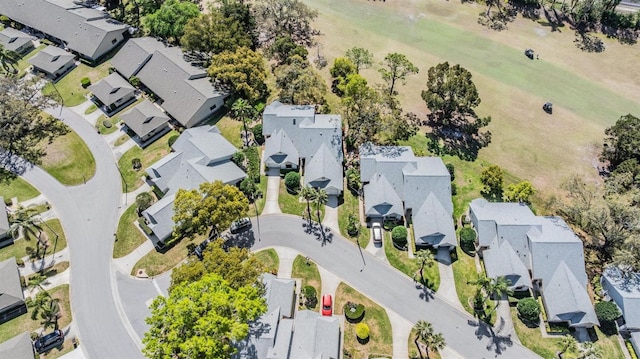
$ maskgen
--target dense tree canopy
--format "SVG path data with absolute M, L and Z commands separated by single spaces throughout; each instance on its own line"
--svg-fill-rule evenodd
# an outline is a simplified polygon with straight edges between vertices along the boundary
M 530 198 L 534 191 L 532 184 L 528 181 L 523 181 L 518 183 L 509 185 L 504 193 L 503 199 L 509 202 L 513 202 L 530 203 Z
M 390 95 L 395 95 L 395 87 L 397 83 L 404 84 L 406 83 L 406 77 L 411 74 L 417 74 L 420 70 L 410 62 L 404 54 L 396 53 L 390 53 L 385 58 L 383 62 L 383 67 L 378 71 L 381 73 L 383 80 L 387 83 L 388 93 Z
M 357 74 L 352 74 L 347 77 L 343 90 L 344 94 L 343 100 L 344 116 L 348 125 L 346 133 L 346 141 L 350 147 L 357 149 L 364 143 L 374 140 L 380 128 L 382 115 L 381 106 L 378 93 L 373 88 L 369 87 L 365 78 Z
M 488 199 L 495 201 L 499 201 L 502 199 L 503 185 L 503 171 L 499 166 L 495 165 L 491 165 L 482 171 L 481 176 L 481 181 L 485 187 L 482 191 L 482 195 Z
M 21 173 L 25 168 L 24 160 L 36 165 L 42 164 L 41 160 L 45 153 L 42 143 L 50 142 L 55 138 L 67 132 L 68 128 L 61 122 L 43 112 L 44 109 L 56 105 L 55 101 L 51 98 L 39 95 L 39 87 L 34 81 L 23 81 L 13 77 L 0 77 L 0 182 L 14 178 L 16 172 Z
M 183 282 L 173 287 L 168 298 L 159 295 L 151 305 L 151 316 L 146 321 L 151 327 L 142 340 L 145 347 L 143 351 L 146 356 L 153 359 L 182 358 L 229 358 L 237 351 L 232 342 L 245 338 L 249 332 L 249 324 L 267 310 L 260 286 L 247 285 L 234 288 L 217 273 L 208 273 L 195 282 Z
M 321 106 L 325 104 L 325 97 L 327 90 L 326 83 L 315 70 L 311 67 L 307 61 L 296 55 L 290 59 L 289 63 L 278 67 L 275 71 L 276 85 L 280 90 L 279 95 L 279 100 L 284 103 L 297 105 L 312 104 Z
M 352 61 L 355 66 L 356 73 L 359 73 L 360 69 L 364 69 L 370 67 L 373 63 L 373 54 L 366 49 L 358 47 L 353 47 L 347 51 L 345 56 Z
M 491 139 L 491 133 L 479 131 L 489 124 L 491 117 L 478 118 L 474 110 L 481 102 L 476 88 L 471 78 L 471 73 L 459 65 L 451 66 L 446 62 L 430 68 L 428 72 L 427 90 L 422 91 L 422 96 L 432 114 L 428 117 L 431 130 L 427 135 L 430 140 L 430 146 L 433 152 L 438 154 L 443 153 L 451 154 L 467 160 L 474 160 L 477 156 L 479 149 L 488 145 Z
M 330 69 L 330 73 L 332 77 L 332 83 L 331 90 L 339 96 L 341 96 L 344 94 L 343 90 L 347 80 L 347 76 L 357 73 L 356 65 L 349 58 L 343 57 L 339 57 L 334 60 L 334 64 Z
M 198 17 L 200 13 L 199 7 L 192 2 L 175 0 L 166 0 L 158 10 L 142 18 L 142 27 L 146 33 L 163 38 L 172 43 L 178 43 L 184 32 L 185 25 L 190 19 Z
M 220 53 L 224 51 L 234 51 L 240 46 L 251 47 L 253 44 L 250 34 L 246 33 L 243 28 L 243 24 L 232 18 L 225 17 L 220 10 L 210 9 L 213 11 L 188 20 L 184 28 L 184 34 L 181 38 L 180 42 L 184 49 L 208 55 Z
M 273 43 L 270 47 L 268 53 L 271 58 L 277 61 L 278 65 L 289 63 L 294 56 L 297 56 L 305 60 L 307 59 L 308 52 L 306 48 L 295 43 L 289 35 L 277 37 Z
M 267 75 L 264 65 L 264 60 L 260 53 L 253 51 L 246 47 L 238 47 L 235 52 L 226 51 L 212 57 L 210 66 L 208 72 L 212 80 L 217 86 L 230 92 L 235 96 L 245 98 L 251 103 L 256 103 L 260 100 L 266 97 L 268 89 L 265 83 Z
M 601 159 L 608 162 L 611 170 L 615 170 L 617 166 L 627 160 L 634 159 L 640 162 L 640 119 L 630 114 L 621 117 L 617 120 L 616 124 L 610 127 L 605 130 L 606 137 L 604 141 L 604 147 L 601 155 Z
M 178 239 L 196 234 L 216 233 L 229 227 L 233 221 L 245 216 L 248 210 L 248 201 L 246 197 L 237 187 L 224 184 L 220 181 L 202 183 L 198 189 L 188 190 L 179 189 L 176 194 L 174 204 L 174 215 L 172 219 L 175 223 L 173 234 L 174 238 Z
M 318 14 L 316 10 L 310 8 L 300 0 L 263 0 L 256 3 L 254 9 L 254 14 L 259 32 L 259 38 L 261 43 L 266 44 L 271 44 L 277 37 L 284 36 L 290 36 L 296 44 L 307 46 L 313 44 L 313 37 L 318 32 L 312 28 L 311 24 Z
M 105 5 L 114 19 L 124 22 L 136 28 L 141 26 L 141 19 L 147 15 L 152 14 L 160 8 L 164 0 L 108 0 Z

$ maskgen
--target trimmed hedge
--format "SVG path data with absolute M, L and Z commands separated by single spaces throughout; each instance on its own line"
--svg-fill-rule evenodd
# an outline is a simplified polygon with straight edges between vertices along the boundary
M 460 245 L 463 250 L 468 253 L 471 253 L 475 251 L 475 247 L 476 233 L 474 229 L 470 227 L 465 227 L 460 230 Z
M 260 161 L 259 154 L 257 146 L 252 146 L 245 149 L 244 152 L 247 162 L 247 176 L 256 182 L 260 182 Z
M 357 338 L 361 340 L 365 340 L 369 338 L 370 332 L 370 330 L 367 324 L 363 323 L 358 323 L 355 328 Z
M 612 302 L 606 301 L 601 302 L 597 302 L 595 306 L 595 310 L 597 317 L 600 322 L 612 322 L 621 316 L 621 313 L 616 304 Z
M 363 305 L 358 303 L 347 302 L 344 306 L 343 310 L 345 317 L 349 322 L 354 323 L 360 322 L 363 318 L 365 313 L 365 309 Z
M 285 175 L 285 184 L 288 189 L 292 191 L 296 191 L 299 189 L 300 185 L 300 177 L 299 173 L 295 172 L 290 172 Z
M 91 81 L 88 77 L 84 77 L 80 80 L 82 88 L 86 88 L 91 85 Z
M 520 316 L 524 319 L 528 321 L 535 322 L 535 323 L 539 322 L 540 306 L 536 299 L 529 297 L 518 300 L 517 309 Z
M 168 142 L 169 147 L 171 147 L 176 141 L 178 139 L 180 135 L 171 135 L 173 136 L 169 137 Z
M 392 233 L 392 239 L 396 246 L 403 248 L 407 245 L 407 237 L 408 235 L 406 227 L 402 226 L 398 226 L 393 228 Z

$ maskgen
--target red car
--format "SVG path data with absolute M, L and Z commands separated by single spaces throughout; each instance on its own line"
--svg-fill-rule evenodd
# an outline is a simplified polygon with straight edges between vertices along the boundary
M 325 294 L 322 296 L 322 300 L 321 304 L 322 306 L 322 310 L 321 312 L 323 316 L 332 316 L 332 296 L 329 294 Z

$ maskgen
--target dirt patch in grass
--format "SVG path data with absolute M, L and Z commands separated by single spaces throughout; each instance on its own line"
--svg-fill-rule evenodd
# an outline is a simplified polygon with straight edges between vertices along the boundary
M 334 308 L 334 314 L 343 314 L 343 307 L 348 302 L 363 304 L 365 308 L 365 312 L 364 317 L 361 322 L 367 324 L 370 330 L 370 340 L 365 344 L 359 343 L 356 337 L 355 330 L 356 325 L 347 321 L 344 322 L 344 349 L 351 354 L 351 357 L 357 359 L 363 359 L 380 356 L 391 358 L 393 353 L 392 328 L 386 312 L 384 309 L 354 289 L 344 283 L 340 283 L 335 293 Z
M 321 278 L 316 264 L 311 261 L 307 261 L 303 256 L 297 254 L 292 266 L 292 278 L 302 278 L 302 289 L 306 286 L 311 286 L 316 289 L 317 297 L 316 306 L 306 309 L 315 310 L 319 309 L 319 303 L 322 295 L 321 290 Z M 299 303 L 302 309 L 303 303 Z
M 0 183 L 0 196 L 6 200 L 10 200 L 14 197 L 17 197 L 19 202 L 34 198 L 40 195 L 40 192 L 26 181 L 19 177 L 7 183 Z
M 267 249 L 256 252 L 253 254 L 259 262 L 263 264 L 265 271 L 272 273 L 276 273 L 277 274 L 279 266 L 279 258 L 277 252 L 273 249 Z
M 126 191 L 129 192 L 133 191 L 143 184 L 142 176 L 145 174 L 145 169 L 169 153 L 171 149 L 168 144 L 168 138 L 179 133 L 176 131 L 171 131 L 166 134 L 144 149 L 136 146 L 125 152 L 118 162 L 119 167 L 126 184 Z M 141 160 L 142 166 L 140 170 L 133 170 L 132 161 L 135 157 Z
M 137 206 L 135 203 L 127 208 L 127 209 L 120 218 L 116 234 L 116 239 L 114 242 L 113 258 L 119 258 L 125 256 L 130 253 L 149 239 L 136 227 L 135 223 L 138 219 L 137 212 Z
M 63 184 L 68 186 L 75 185 L 88 181 L 94 176 L 96 169 L 95 159 L 84 141 L 70 128 L 68 133 L 55 139 L 51 144 L 43 144 L 47 155 L 42 160 L 42 168 Z

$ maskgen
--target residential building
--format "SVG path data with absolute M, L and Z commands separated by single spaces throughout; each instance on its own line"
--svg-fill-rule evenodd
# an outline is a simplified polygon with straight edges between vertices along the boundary
M 185 130 L 172 146 L 172 152 L 148 168 L 146 172 L 150 180 L 165 196 L 142 213 L 149 226 L 157 238 L 153 240 L 162 242 L 171 235 L 174 224 L 173 219 L 173 202 L 178 189 L 190 190 L 198 188 L 200 184 L 207 182 L 221 181 L 226 184 L 236 185 L 246 177 L 245 173 L 235 164 L 231 160 L 232 155 L 239 151 L 221 135 L 217 127 L 206 125 Z
M 457 244 L 453 220 L 453 206 L 451 198 L 451 177 L 442 160 L 437 157 L 416 157 L 409 146 L 377 146 L 367 143 L 360 147 L 360 172 L 364 193 L 364 212 L 368 221 L 400 220 L 404 218 L 413 224 L 415 242 L 417 246 L 428 246 L 451 249 Z
M 15 258 L 12 257 L 4 261 L 0 262 L 0 324 L 14 318 L 27 312 L 27 308 L 24 300 L 24 296 L 20 280 L 20 276 Z
M 98 105 L 102 107 L 105 113 L 112 114 L 118 110 L 123 108 L 130 103 L 135 100 L 135 88 L 125 80 L 117 73 L 114 72 L 96 83 L 88 87 L 88 88 L 92 93 Z
M 148 100 L 145 99 L 141 102 L 129 110 L 121 114 L 120 117 L 126 126 L 130 129 L 139 137 L 140 141 L 143 146 L 151 139 L 169 131 L 169 116 L 165 113 L 157 106 Z
M 304 185 L 325 190 L 329 196 L 339 196 L 343 190 L 343 170 L 342 165 L 343 157 L 341 119 L 339 115 L 316 114 L 314 105 L 285 105 L 276 101 L 265 108 L 263 115 L 263 134 L 265 138 L 264 162 L 267 168 L 278 169 L 295 169 L 302 168 Z
M 8 27 L 1 31 L 0 32 L 0 42 L 6 50 L 12 51 L 17 53 L 23 55 L 30 51 L 34 49 L 33 38 L 29 35 L 21 31 Z
M 177 47 L 167 47 L 161 42 L 149 37 L 143 37 L 129 40 L 111 60 L 112 64 L 121 75 L 129 80 L 134 75 L 152 92 L 159 97 L 159 102 L 164 110 L 183 126 L 189 128 L 194 126 L 212 117 L 224 104 L 224 100 L 227 95 L 217 90 L 209 80 L 206 69 L 194 66 L 184 60 L 182 51 Z
M 573 328 L 588 328 L 599 324 L 587 290 L 587 276 L 585 271 L 583 243 L 560 217 L 535 216 L 526 204 L 518 203 L 491 203 L 484 199 L 476 199 L 471 202 L 469 214 L 474 227 L 478 235 L 478 250 L 484 261 L 487 274 L 491 279 L 503 276 L 510 281 L 512 289 L 518 291 L 531 289 L 541 294 L 549 322 L 565 323 Z
M 21 359 L 34 359 L 35 355 L 32 342 L 30 336 L 29 332 L 24 332 L 4 342 L 0 343 L 0 358 Z
M 620 331 L 626 335 L 629 335 L 631 343 L 637 353 L 640 353 L 640 273 L 625 273 L 615 266 L 611 266 L 604 269 L 601 279 L 603 288 L 607 294 L 617 305 L 620 309 L 623 317 L 623 322 L 619 327 Z
M 80 56 L 92 62 L 97 61 L 123 41 L 129 26 L 114 20 L 106 12 L 86 7 L 73 0 L 1 0 L 0 5 L 0 13 L 19 23 L 42 32 Z
M 34 56 L 28 59 L 28 62 L 33 66 L 35 71 L 38 71 L 43 73 L 50 78 L 54 80 L 65 74 L 75 66 L 75 56 L 72 54 L 58 47 L 52 46 L 47 46 Z

